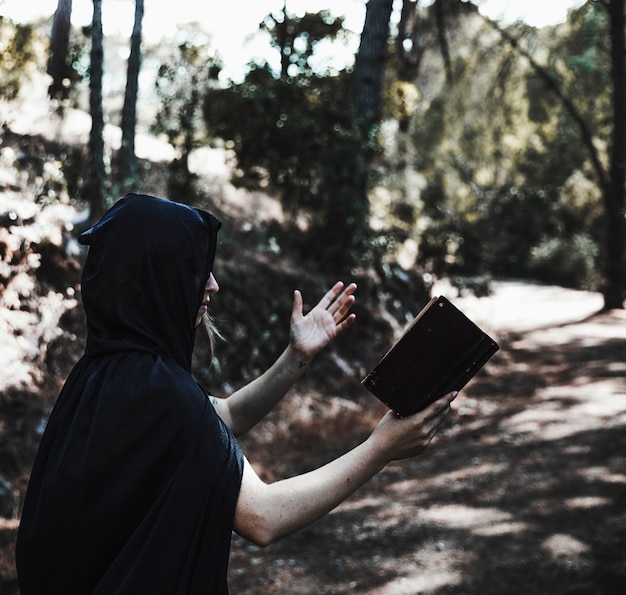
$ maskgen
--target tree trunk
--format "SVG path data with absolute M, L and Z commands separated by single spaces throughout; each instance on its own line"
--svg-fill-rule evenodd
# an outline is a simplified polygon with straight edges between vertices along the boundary
M 367 218 L 369 210 L 368 196 L 369 166 L 372 154 L 372 138 L 380 119 L 381 105 L 381 93 L 388 42 L 389 26 L 393 0 L 369 0 L 359 48 L 355 62 L 352 94 L 353 108 L 355 115 L 355 142 L 360 144 L 351 154 L 352 162 L 345 169 L 349 176 L 345 183 L 343 193 L 338 192 L 335 201 L 335 211 L 331 219 L 341 222 L 340 232 L 349 239 L 351 255 L 364 253 L 368 234 Z M 333 258 L 339 263 L 346 260 L 345 256 L 339 255 Z
M 49 88 L 49 96 L 53 99 L 64 99 L 67 92 L 67 89 L 63 82 L 68 74 L 68 66 L 66 61 L 69 44 L 71 25 L 72 0 L 58 0 L 57 8 L 54 15 L 51 33 L 50 48 L 50 53 L 47 68 L 47 72 L 52 78 L 52 82 Z
M 289 28 L 287 8 L 287 1 L 285 0 L 284 1 L 282 12 L 283 12 L 283 19 L 281 23 L 276 23 L 277 39 L 279 45 L 281 61 L 281 79 L 286 80 L 288 76 L 288 72 L 290 61 L 287 49 L 288 41 L 288 28 Z
M 380 117 L 381 92 L 389 32 L 389 23 L 392 10 L 393 0 L 368 0 L 365 21 L 354 69 L 354 85 L 353 94 L 357 113 L 371 126 Z
M 105 209 L 105 193 L 106 177 L 104 159 L 104 123 L 102 99 L 103 56 L 102 5 L 102 0 L 93 0 L 94 9 L 92 27 L 92 45 L 90 59 L 90 112 L 92 120 L 92 124 L 89 138 L 87 178 L 83 189 L 83 193 L 90 206 L 90 220 L 99 219 Z
M 366 15 L 359 48 L 355 62 L 353 88 L 352 92 L 355 112 L 357 116 L 360 136 L 365 147 L 371 146 L 368 140 L 379 122 L 381 114 L 381 95 L 389 33 L 389 24 L 392 10 L 393 0 L 370 0 L 367 4 Z M 361 203 L 367 205 L 367 189 L 368 169 L 371 156 L 371 151 L 366 148 L 362 157 L 363 164 L 355 176 L 355 184 Z
M 122 143 L 119 157 L 121 181 L 132 185 L 137 179 L 137 161 L 135 153 L 136 109 L 138 90 L 138 81 L 141 63 L 142 22 L 144 13 L 144 0 L 135 0 L 135 17 L 131 40 L 131 47 L 128 61 L 127 80 L 125 92 L 125 97 L 122 114 Z
M 444 6 L 442 0 L 437 0 L 434 5 L 437 26 L 437 30 L 440 49 L 446 72 L 446 83 L 452 83 L 453 77 L 452 65 L 446 32 L 446 16 Z
M 613 134 L 610 158 L 610 183 L 605 200 L 607 224 L 606 243 L 606 262 L 603 292 L 605 309 L 624 309 L 625 245 L 624 193 L 626 158 L 626 61 L 624 0 L 610 0 L 608 6 L 610 22 L 612 75 L 613 87 Z

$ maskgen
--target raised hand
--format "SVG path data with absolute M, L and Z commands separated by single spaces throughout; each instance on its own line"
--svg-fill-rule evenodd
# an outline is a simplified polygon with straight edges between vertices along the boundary
M 355 314 L 349 312 L 355 301 L 354 291 L 358 288 L 354 282 L 344 288 L 344 284 L 339 281 L 326 293 L 315 307 L 305 315 L 303 315 L 303 299 L 300 290 L 294 290 L 294 297 L 290 331 L 290 345 L 301 354 L 303 358 L 310 360 L 334 338 L 354 322 Z

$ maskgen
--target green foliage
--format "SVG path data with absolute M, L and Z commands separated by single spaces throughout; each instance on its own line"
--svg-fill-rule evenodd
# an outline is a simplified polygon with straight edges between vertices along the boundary
M 367 159 L 376 146 L 376 137 L 364 135 L 352 105 L 349 73 L 332 74 L 328 69 L 321 72 L 315 67 L 314 54 L 318 44 L 341 37 L 343 21 L 323 12 L 298 18 L 288 15 L 268 15 L 260 27 L 271 35 L 272 44 L 281 55 L 281 71 L 277 72 L 268 64 L 252 64 L 244 81 L 224 89 L 209 89 L 203 104 L 204 118 L 211 135 L 223 139 L 236 155 L 236 167 L 232 183 L 250 189 L 262 189 L 278 195 L 292 228 L 291 236 L 281 247 L 299 251 L 304 255 L 315 254 L 316 261 L 338 268 L 350 266 L 362 257 L 367 243 L 367 207 L 363 185 L 367 174 Z
M 440 274 L 469 276 L 486 275 L 530 277 L 576 287 L 598 288 L 602 235 L 601 197 L 585 144 L 581 140 L 580 125 L 524 57 L 501 38 L 485 35 L 485 29 L 471 27 L 455 32 L 456 51 L 471 47 L 473 52 L 464 55 L 462 68 L 456 68 L 454 81 L 425 89 L 425 98 L 413 118 L 412 133 L 416 152 L 414 165 L 425 181 L 412 232 L 419 244 L 417 262 L 424 269 Z M 599 142 L 602 159 L 611 128 L 610 79 L 606 18 L 598 4 L 590 2 L 572 14 L 569 26 L 549 32 L 539 32 L 519 25 L 508 29 L 522 47 L 539 48 L 540 62 Z M 430 65 L 438 48 L 427 48 L 422 62 Z M 433 81 L 433 72 L 422 72 L 422 76 Z M 462 38 L 471 31 L 474 37 Z
M 68 65 L 64 82 L 64 91 L 61 98 L 62 102 L 68 102 L 70 106 L 79 109 L 86 108 L 88 104 L 88 91 L 90 60 L 91 32 L 91 27 L 83 27 L 78 31 L 73 28 L 70 34 L 70 42 L 68 50 Z
M 29 68 L 36 64 L 35 42 L 36 38 L 34 27 L 29 24 L 16 23 L 0 15 L 0 99 L 13 100 L 18 96 L 22 83 L 28 76 Z
M 594 240 L 578 231 L 580 226 L 571 205 L 559 198 L 557 188 L 550 193 L 540 187 L 525 186 L 521 189 L 513 186 L 495 192 L 486 188 L 475 188 L 475 193 L 467 198 L 464 206 L 451 201 L 441 184 L 428 187 L 424 193 L 424 214 L 429 220 L 421 239 L 421 262 L 431 271 L 439 275 L 493 275 L 503 277 L 533 277 L 548 281 L 551 264 L 560 265 L 553 272 L 552 281 L 570 286 L 588 287 L 597 277 L 591 273 L 597 266 L 598 249 L 589 247 Z M 580 263 L 580 270 L 574 270 L 569 264 Z M 565 265 L 564 258 L 569 255 L 571 261 Z M 587 239 L 587 244 L 580 241 L 581 236 Z
M 200 108 L 203 97 L 216 83 L 222 67 L 221 59 L 211 48 L 208 38 L 204 35 L 192 32 L 184 35 L 177 45 L 175 54 L 161 64 L 155 83 L 155 89 L 160 102 L 160 107 L 151 129 L 152 134 L 165 135 L 169 143 L 178 151 L 179 157 L 171 164 L 168 192 L 170 197 L 185 201 L 192 201 L 195 195 L 194 176 L 189 172 L 188 161 L 190 151 L 206 142 L 206 134 L 202 128 Z
M 545 69 L 558 83 L 562 93 L 573 105 L 596 138 L 608 139 L 612 125 L 611 108 L 611 92 L 610 40 L 606 11 L 598 2 L 588 2 L 580 8 L 570 13 L 569 27 L 560 35 L 553 36 L 545 43 L 548 54 Z M 558 100 L 536 73 L 530 71 L 527 77 L 527 94 L 529 105 L 529 116 L 537 125 L 537 132 L 546 138 L 546 148 L 553 151 L 561 162 L 566 163 L 572 169 L 580 168 L 588 153 L 581 140 L 578 124 L 574 122 Z
M 356 249 L 363 240 L 365 213 L 361 189 L 354 184 L 365 167 L 363 151 L 370 139 L 361 139 L 357 121 L 351 110 L 348 77 L 292 77 L 277 80 L 267 68 L 252 69 L 243 83 L 207 93 L 203 107 L 205 120 L 212 134 L 225 140 L 237 156 L 237 166 L 233 181 L 237 185 L 251 189 L 264 188 L 279 195 L 284 209 L 294 224 L 298 220 L 302 230 L 309 232 L 293 237 L 302 239 L 301 248 L 307 245 L 308 249 L 328 260 L 339 259 L 345 262 L 346 250 Z
M 540 242 L 532 248 L 529 263 L 529 269 L 537 279 L 573 288 L 592 289 L 597 288 L 600 282 L 597 265 L 599 251 L 597 243 L 590 237 L 584 234 L 576 234 L 571 238 L 547 238 Z
M 314 66 L 315 62 L 314 58 L 316 49 L 321 42 L 326 43 L 345 37 L 346 33 L 343 28 L 343 17 L 334 17 L 326 10 L 319 13 L 305 13 L 304 17 L 298 18 L 282 11 L 267 15 L 260 24 L 260 30 L 269 34 L 271 46 L 279 52 L 281 67 L 279 75 L 283 77 L 290 76 L 322 74 Z M 256 64 L 262 68 L 265 64 Z

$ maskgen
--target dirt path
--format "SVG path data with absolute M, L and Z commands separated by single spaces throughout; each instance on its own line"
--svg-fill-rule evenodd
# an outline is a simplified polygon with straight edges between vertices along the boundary
M 331 515 L 308 529 L 262 551 L 235 538 L 231 568 L 232 593 L 359 593 L 372 595 L 447 594 L 623 594 L 626 583 L 626 409 L 626 314 L 618 311 L 595 316 L 602 303 L 598 294 L 504 282 L 492 297 L 454 299 L 470 314 L 492 328 L 503 347 L 485 373 L 472 382 L 457 401 L 455 417 L 422 459 L 392 465 Z M 287 440 L 276 446 L 278 450 L 298 447 Z M 320 426 L 334 423 L 320 419 Z

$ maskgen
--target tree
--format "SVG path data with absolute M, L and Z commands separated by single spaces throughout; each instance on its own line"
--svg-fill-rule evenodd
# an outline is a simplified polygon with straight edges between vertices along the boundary
M 260 24 L 260 30 L 269 33 L 271 46 L 279 52 L 281 65 L 278 77 L 284 80 L 291 76 L 310 76 L 328 74 L 315 72 L 312 63 L 318 42 L 330 40 L 334 42 L 344 34 L 343 25 L 343 19 L 333 17 L 328 10 L 317 13 L 305 13 L 301 18 L 295 18 L 288 13 L 285 0 L 282 11 L 278 14 L 272 13 L 266 16 Z M 257 66 L 263 67 L 264 63 Z
M 92 48 L 91 46 L 89 79 L 90 83 L 90 111 L 92 122 L 89 139 L 87 162 L 87 177 L 82 191 L 90 207 L 90 217 L 92 221 L 100 218 L 104 212 L 106 200 L 106 175 L 104 159 L 104 121 L 102 97 L 103 57 L 102 0 L 93 0 L 94 9 L 91 30 Z
M 419 10 L 419 0 L 403 0 L 400 18 L 395 41 L 395 55 L 399 61 L 398 73 L 401 80 L 413 81 L 417 79 L 422 58 L 425 48 L 429 45 L 434 45 L 431 38 L 436 36 L 444 64 L 447 83 L 451 82 L 453 77 L 451 55 L 447 35 L 447 15 L 456 12 L 467 9 L 471 11 L 474 7 L 470 4 L 445 3 L 440 0 L 436 0 L 433 5 L 434 15 L 429 11 Z
M 123 183 L 133 184 L 137 178 L 137 159 L 135 153 L 136 111 L 138 88 L 138 81 L 141 64 L 142 23 L 144 12 L 144 0 L 135 0 L 135 11 L 134 24 L 131 39 L 131 47 L 128 62 L 127 80 L 122 115 L 122 142 L 119 156 L 120 176 Z
M 0 99 L 13 100 L 18 96 L 22 83 L 28 75 L 29 64 L 36 61 L 37 56 L 34 50 L 35 32 L 32 25 L 26 24 L 13 23 L 10 19 L 0 16 L 0 46 L 2 50 L 0 54 Z
M 404 0 L 397 35 L 387 62 L 383 98 L 384 152 L 376 161 L 377 170 L 384 172 L 381 183 L 371 188 L 372 220 L 385 234 L 388 247 L 397 251 L 409 245 L 413 260 L 403 259 L 406 267 L 417 262 L 429 271 L 443 274 L 462 267 L 480 269 L 484 263 L 475 258 L 474 250 L 471 258 L 461 258 L 461 253 L 474 243 L 468 222 L 481 223 L 484 211 L 469 213 L 480 201 L 478 196 L 468 199 L 480 186 L 471 173 L 482 170 L 483 163 L 497 163 L 493 158 L 497 145 L 487 140 L 479 147 L 480 130 L 488 134 L 491 114 L 482 95 L 491 82 L 485 77 L 491 65 L 479 68 L 481 54 L 480 25 L 477 8 L 471 3 L 458 1 L 436 2 L 427 7 L 420 7 L 418 1 Z
M 608 11 L 610 20 L 611 58 L 613 89 L 613 130 L 610 157 L 610 183 L 604 194 L 607 220 L 607 240 L 605 281 L 603 291 L 605 309 L 624 309 L 625 274 L 626 258 L 626 234 L 624 204 L 624 192 L 626 160 L 626 91 L 625 20 L 623 0 L 609 0 L 605 5 Z
M 203 112 L 209 131 L 232 146 L 236 155 L 235 184 L 251 188 L 260 188 L 278 195 L 293 231 L 284 240 L 290 250 L 300 250 L 304 257 L 312 253 L 330 269 L 344 271 L 364 256 L 366 250 L 368 213 L 363 188 L 365 165 L 363 157 L 375 143 L 374 135 L 369 136 L 359 127 L 351 95 L 351 78 L 348 72 L 316 71 L 311 60 L 317 43 L 325 39 L 339 39 L 343 21 L 326 11 L 297 17 L 286 13 L 265 17 L 262 26 L 272 37 L 272 45 L 288 60 L 283 60 L 280 73 L 263 63 L 253 63 L 244 81 L 224 89 L 211 89 L 204 99 Z
M 605 185 L 611 178 L 609 148 L 621 145 L 614 137 L 612 104 L 625 105 L 612 99 L 611 50 L 606 2 L 589 2 L 578 11 L 571 11 L 568 25 L 538 30 L 518 22 L 494 36 L 494 24 L 480 16 L 471 2 L 438 2 L 416 14 L 417 2 L 404 1 L 395 53 L 386 76 L 386 162 L 385 204 L 373 203 L 379 222 L 389 229 L 404 230 L 419 242 L 418 263 L 441 274 L 487 274 L 524 276 L 572 286 L 599 289 L 599 270 L 608 271 L 609 240 Z M 421 188 L 409 196 L 410 184 L 397 188 L 401 134 L 410 129 L 415 145 L 415 169 L 406 180 Z M 413 115 L 404 107 L 410 107 L 390 94 L 406 84 L 419 86 L 423 96 Z M 390 120 L 398 117 L 399 125 L 393 143 L 389 141 Z M 623 229 L 623 217 L 612 218 Z M 623 258 L 613 269 L 623 271 Z M 447 52 L 441 46 L 441 38 L 446 38 Z M 442 21 L 446 31 L 436 34 Z M 369 194 L 376 200 L 379 187 Z M 445 20 L 437 11 L 445 7 Z
M 66 79 L 70 78 L 71 67 L 67 65 L 67 57 L 70 39 L 72 6 L 72 0 L 58 0 L 58 4 L 53 19 L 48 66 L 48 73 L 52 78 L 52 82 L 49 88 L 49 94 L 52 99 L 64 99 L 69 89 L 65 83 Z
M 358 52 L 355 60 L 353 90 L 353 97 L 357 113 L 364 119 L 363 125 L 370 128 L 380 119 L 381 92 L 384 69 L 389 37 L 389 25 L 392 8 L 393 0 L 370 0 L 367 5 L 365 21 Z
M 604 300 L 604 309 L 624 309 L 626 251 L 626 231 L 624 215 L 624 193 L 626 158 L 626 61 L 624 0 L 606 0 L 600 3 L 590 2 L 580 10 L 593 12 L 599 3 L 607 11 L 610 43 L 610 82 L 612 90 L 611 99 L 612 110 L 611 129 L 607 134 L 610 147 L 608 168 L 604 164 L 595 139 L 597 132 L 590 121 L 597 110 L 597 106 L 585 117 L 572 96 L 568 95 L 563 83 L 555 74 L 535 60 L 528 50 L 524 49 L 516 37 L 495 25 L 502 36 L 523 56 L 527 59 L 532 69 L 543 82 L 545 86 L 558 100 L 563 109 L 579 131 L 579 138 L 588 153 L 603 198 L 606 230 L 605 235 L 604 276 L 601 288 Z
M 87 81 L 88 61 L 86 49 L 86 41 L 90 34 L 90 27 L 82 27 L 82 35 L 75 37 L 71 26 L 72 0 L 59 0 L 54 14 L 50 37 L 47 67 L 47 71 L 52 80 L 48 90 L 49 96 L 59 115 L 63 115 L 66 104 L 76 103 L 80 95 L 79 90 L 76 83 Z
M 368 188 L 369 184 L 370 164 L 376 142 L 375 138 L 381 117 L 381 103 L 382 87 L 389 37 L 389 24 L 394 0 L 370 0 L 367 4 L 365 20 L 358 51 L 356 55 L 352 85 L 352 110 L 355 115 L 356 133 L 355 155 L 351 164 L 353 181 L 352 197 L 346 201 L 352 207 L 355 236 L 364 235 L 365 231 L 358 226 L 369 216 Z
M 155 134 L 165 134 L 169 142 L 178 152 L 179 156 L 170 166 L 169 191 L 171 196 L 184 201 L 192 201 L 195 195 L 194 178 L 189 169 L 189 157 L 193 149 L 207 139 L 201 127 L 202 122 L 200 112 L 201 102 L 211 88 L 216 85 L 222 66 L 221 58 L 211 47 L 210 41 L 203 32 L 191 32 L 184 33 L 175 50 L 175 55 L 162 62 L 155 83 L 156 94 L 160 100 L 160 108 L 150 130 Z

